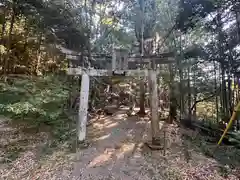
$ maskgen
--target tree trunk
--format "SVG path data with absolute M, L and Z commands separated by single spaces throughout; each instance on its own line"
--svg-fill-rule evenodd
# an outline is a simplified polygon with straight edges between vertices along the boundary
M 220 12 L 218 12 L 217 17 L 217 22 L 218 44 L 219 56 L 219 60 L 221 67 L 221 87 L 222 107 L 222 113 L 220 113 L 224 116 L 221 118 L 225 119 L 228 118 L 228 113 L 227 115 L 228 109 L 227 96 L 225 74 L 226 70 L 225 63 L 225 58 L 223 46 L 223 37 L 222 27 L 223 25 L 221 20 L 221 16 Z
M 140 109 L 138 113 L 139 115 L 144 116 L 146 114 L 145 109 L 145 83 L 144 79 L 145 78 L 141 79 L 140 84 Z
M 190 78 L 190 67 L 188 67 L 187 75 L 188 83 L 187 81 L 188 91 L 188 114 L 190 120 L 192 115 L 191 106 L 191 93 Z
M 216 115 L 216 119 L 218 123 L 219 121 L 219 110 L 218 99 L 218 95 L 216 95 L 215 101 Z M 217 66 L 215 60 L 214 63 L 214 74 L 215 78 L 214 81 L 215 91 L 217 91 L 217 71 L 216 73 L 217 69 Z
M 225 119 L 227 115 L 227 101 L 226 96 L 227 98 L 226 93 L 226 86 L 225 73 L 225 69 L 223 64 L 221 67 L 221 88 L 222 104 L 222 113 L 224 116 L 223 118 Z
M 237 85 L 236 90 L 236 105 L 238 103 L 239 99 L 239 88 L 238 81 L 239 77 L 237 75 L 237 78 L 236 87 Z M 238 114 L 237 123 L 237 130 L 239 130 L 240 129 L 239 116 Z M 234 108 L 235 108 L 235 107 L 234 106 Z
M 232 81 L 230 72 L 228 72 L 228 99 L 227 97 L 228 103 L 228 115 L 231 116 L 233 108 L 232 101 L 232 88 L 231 90 Z
M 95 86 L 96 88 L 96 84 L 94 80 L 92 80 L 94 79 L 90 80 L 90 88 L 91 86 L 89 101 L 88 106 L 88 110 L 89 112 L 93 112 L 95 107 L 94 108 L 95 103 L 96 91 Z
M 2 40 L 3 40 L 6 27 L 6 9 L 4 9 L 3 16 L 3 22 L 2 26 L 1 37 L 0 44 L 3 44 Z
M 12 14 L 10 23 L 9 34 L 7 46 L 7 57 L 5 57 L 4 66 L 4 67 L 3 71 L 5 75 L 9 73 L 10 67 L 11 66 L 15 67 L 14 66 L 14 61 L 13 63 L 12 61 L 10 65 L 11 56 L 12 38 L 12 34 L 15 21 L 15 12 L 16 14 L 15 10 L 16 12 L 15 7 L 15 1 L 13 1 L 12 6 Z
M 235 10 L 235 16 L 237 24 L 238 34 L 237 33 L 238 37 L 237 35 L 238 40 L 237 38 L 238 42 L 240 42 L 240 14 L 239 9 L 240 5 L 238 5 L 238 6 Z
M 180 116 L 181 118 L 184 113 L 184 100 L 183 85 L 183 72 L 180 66 L 179 73 L 180 81 L 179 85 L 179 89 L 180 95 L 179 94 L 180 102 Z
M 43 34 L 41 33 L 40 33 L 38 41 L 38 45 L 37 56 L 37 60 L 34 72 L 35 72 L 36 75 L 39 75 L 40 71 L 39 70 L 41 59 L 41 50 L 42 38 Z
M 222 79 L 221 75 L 222 77 L 221 70 L 221 65 L 220 63 L 218 72 L 219 76 L 219 79 L 218 79 L 220 83 L 220 94 L 219 95 L 220 99 L 219 97 L 220 105 L 220 116 L 221 118 L 219 119 L 222 119 L 224 113 L 222 112 L 224 111 L 223 106 L 223 98 L 222 93 L 223 95 L 222 90 Z
M 182 82 L 183 84 L 183 77 L 182 62 L 181 64 L 182 58 L 182 38 L 180 34 L 180 59 L 178 59 L 178 63 L 179 75 L 180 79 L 179 88 L 180 96 L 179 94 L 180 110 L 180 119 L 181 119 L 184 112 L 184 96 Z
M 193 92 L 194 90 L 193 95 L 193 102 L 195 103 L 197 100 L 197 96 L 196 81 L 196 73 L 194 68 L 193 73 Z M 195 106 L 192 113 L 193 115 L 193 119 L 196 119 L 196 106 Z
M 4 47 L 4 42 L 3 42 L 6 26 L 6 8 L 4 8 L 3 19 L 3 21 L 1 33 L 0 45 L 3 45 Z M 4 59 L 4 54 L 1 54 L 0 57 L 0 63 L 2 67 L 3 65 L 2 69 L 4 69 L 4 61 L 3 63 Z
M 172 64 L 169 64 L 170 79 L 169 88 L 170 92 L 169 93 L 170 99 L 169 97 L 170 103 L 169 115 L 169 119 L 168 123 L 172 124 L 175 119 L 176 121 L 177 111 L 177 102 L 175 93 L 173 85 L 174 81 L 174 76 Z

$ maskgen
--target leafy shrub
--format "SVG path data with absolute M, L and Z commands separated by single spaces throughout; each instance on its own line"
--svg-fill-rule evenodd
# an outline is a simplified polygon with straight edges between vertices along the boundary
M 61 134 L 65 139 L 65 133 L 62 131 L 67 131 L 65 127 L 70 127 L 64 124 L 68 122 L 66 117 L 63 112 L 63 105 L 67 102 L 68 94 L 67 88 L 64 82 L 57 78 L 52 76 L 46 76 L 48 77 L 30 78 L 29 77 L 23 78 L 12 78 L 6 82 L 0 82 L 0 113 L 6 116 L 10 116 L 13 120 L 23 120 L 29 123 L 35 124 L 37 126 L 41 124 L 46 124 L 51 126 L 55 129 L 53 134 L 57 135 Z M 65 126 L 63 129 L 63 125 Z M 62 139 L 62 137 L 58 138 Z

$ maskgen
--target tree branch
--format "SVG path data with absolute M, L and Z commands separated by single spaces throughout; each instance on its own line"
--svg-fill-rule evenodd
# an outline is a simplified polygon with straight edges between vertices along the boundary
M 212 98 L 217 95 L 220 89 L 219 87 L 218 89 L 213 92 L 214 93 L 209 96 L 199 100 L 195 101 L 195 102 L 191 108 L 191 113 L 195 107 L 196 107 L 197 103 L 205 101 Z

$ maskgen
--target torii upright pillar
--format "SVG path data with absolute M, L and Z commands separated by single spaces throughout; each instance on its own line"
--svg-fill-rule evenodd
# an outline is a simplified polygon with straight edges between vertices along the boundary
M 86 137 L 86 131 L 88 112 L 88 103 L 89 91 L 90 79 L 88 74 L 84 72 L 83 71 L 81 82 L 80 99 L 79 107 L 79 111 L 78 116 L 79 120 L 77 121 L 78 125 L 78 141 L 84 141 Z
M 150 79 L 149 77 L 150 83 L 150 89 L 151 101 L 150 99 L 151 107 L 151 120 L 152 138 L 152 145 L 160 145 L 159 134 L 159 129 L 160 131 L 159 124 L 158 107 L 158 98 L 157 81 L 157 71 L 153 70 L 150 70 L 149 73 Z

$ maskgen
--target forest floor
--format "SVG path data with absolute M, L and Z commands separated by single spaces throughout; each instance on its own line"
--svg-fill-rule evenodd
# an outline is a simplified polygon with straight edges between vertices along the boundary
M 25 76 L 23 77 L 9 77 L 8 82 L 0 81 L 0 125 L 0 179 L 7 180 L 89 180 L 112 180 L 116 179 L 131 180 L 201 180 L 209 179 L 214 180 L 235 180 L 240 179 L 240 150 L 230 146 L 221 146 L 216 149 L 216 142 L 212 143 L 207 141 L 208 137 L 200 135 L 197 131 L 193 131 L 180 127 L 176 124 L 165 126 L 166 132 L 166 153 L 163 157 L 163 151 L 151 151 L 144 143 L 151 139 L 150 117 L 140 118 L 136 116 L 127 117 L 126 110 L 122 109 L 110 116 L 99 115 L 92 118 L 88 127 L 87 140 L 87 146 L 76 147 L 76 121 L 67 118 L 63 111 L 68 95 L 67 79 L 59 79 L 55 76 L 34 78 Z M 160 134 L 162 140 L 164 140 L 164 134 L 162 130 Z M 163 122 L 159 123 L 163 128 Z
M 1 144 L 0 151 L 1 152 L 0 179 L 4 179 L 9 180 L 13 179 L 40 180 L 68 180 L 72 179 L 87 180 L 112 180 L 116 179 L 123 180 L 181 180 L 185 179 L 194 180 L 203 180 L 207 179 L 216 180 L 235 180 L 240 179 L 239 152 L 232 147 L 222 146 L 212 156 L 211 153 L 216 145 L 209 144 L 198 138 L 202 137 L 196 132 L 179 127 L 176 125 L 168 125 L 166 131 L 166 154 L 164 157 L 162 151 L 152 151 L 143 144 L 150 139 L 150 125 L 148 117 L 144 118 L 135 117 L 127 117 L 125 110 L 117 112 L 112 116 L 101 116 L 88 126 L 88 147 L 78 148 L 76 152 L 69 151 L 69 146 L 65 144 L 50 151 L 48 150 L 52 148 L 46 148 L 46 145 L 51 138 L 44 126 L 40 131 L 36 132 L 20 123 L 13 125 L 9 119 L 2 117 L 0 123 L 0 140 Z M 163 140 L 163 133 L 161 133 L 162 138 Z M 73 150 L 77 147 L 72 147 Z

